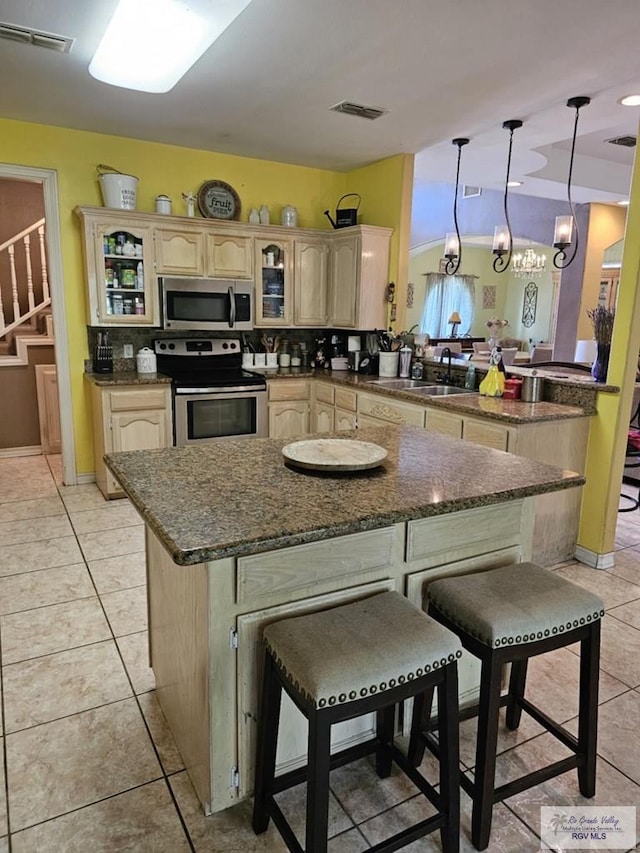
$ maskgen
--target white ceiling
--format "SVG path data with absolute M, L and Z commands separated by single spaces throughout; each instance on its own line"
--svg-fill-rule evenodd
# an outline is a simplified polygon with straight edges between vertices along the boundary
M 345 170 L 400 152 L 416 153 L 416 181 L 454 180 L 456 151 L 450 139 L 467 135 L 472 141 L 462 152 L 461 182 L 491 188 L 503 187 L 509 133 L 501 128 L 504 119 L 521 118 L 525 125 L 514 134 L 512 177 L 526 182 L 517 192 L 564 199 L 574 111 L 564 106 L 570 96 L 589 95 L 593 103 L 581 111 L 574 179 L 574 201 L 616 201 L 627 196 L 634 151 L 605 144 L 609 137 L 637 133 L 640 108 L 624 108 L 615 101 L 624 94 L 640 91 L 639 0 L 483 0 L 254 0 L 169 94 L 143 94 L 108 86 L 89 77 L 87 67 L 117 0 L 0 0 L 0 21 L 75 38 L 69 55 L 0 40 L 0 116 L 329 169 Z M 328 112 L 331 106 L 344 99 L 381 107 L 389 111 L 376 122 Z

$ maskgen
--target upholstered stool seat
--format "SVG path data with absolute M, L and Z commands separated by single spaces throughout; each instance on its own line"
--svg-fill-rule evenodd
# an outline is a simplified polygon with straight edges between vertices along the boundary
M 586 798 L 595 795 L 596 748 L 600 623 L 604 613 L 603 602 L 599 597 L 551 572 L 531 563 L 522 563 L 479 573 L 436 580 L 427 587 L 428 614 L 459 635 L 464 648 L 480 659 L 482 663 L 479 706 L 463 711 L 463 718 L 478 716 L 475 774 L 473 781 L 461 773 L 460 782 L 473 800 L 472 841 L 477 850 L 484 850 L 489 842 L 493 804 L 573 768 L 577 768 L 580 791 Z M 525 699 L 527 662 L 529 658 L 576 642 L 581 642 L 579 722 L 577 739 Z M 517 729 L 523 709 L 573 752 L 571 756 L 495 789 L 495 767 L 499 710 L 505 704 L 507 708 L 507 727 Z M 423 737 L 412 740 L 409 757 L 413 764 L 420 763 L 425 746 L 437 750 L 433 736 L 426 732 Z M 501 695 L 502 668 L 507 663 L 512 663 L 508 693 Z M 429 702 L 426 698 L 424 724 L 428 730 Z
M 420 790 L 438 808 L 438 814 L 394 836 L 375 850 L 395 850 L 439 828 L 445 852 L 459 850 L 459 793 L 455 769 L 458 764 L 457 660 L 462 653 L 459 639 L 396 592 L 387 592 L 327 610 L 288 619 L 267 626 L 264 631 L 265 659 L 262 702 L 258 730 L 258 748 L 253 825 L 257 834 L 266 830 L 271 816 L 290 850 L 303 851 L 274 798 L 274 794 L 307 780 L 306 853 L 324 853 L 327 848 L 327 834 L 330 769 L 375 751 L 377 773 L 382 777 L 390 775 L 392 761 L 398 764 Z M 439 793 L 415 770 L 393 743 L 396 704 L 414 696 L 413 730 L 418 731 L 422 718 L 425 691 L 431 692 L 438 686 L 438 710 L 443 723 Z M 309 722 L 308 766 L 274 778 L 281 692 L 283 687 Z M 372 712 L 377 712 L 377 737 L 331 756 L 330 751 L 331 724 Z

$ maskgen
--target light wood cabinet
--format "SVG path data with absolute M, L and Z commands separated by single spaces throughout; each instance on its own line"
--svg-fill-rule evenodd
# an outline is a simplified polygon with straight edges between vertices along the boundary
M 423 428 L 425 415 L 424 407 L 399 401 L 376 394 L 358 393 L 358 405 L 357 420 L 359 426 L 374 426 L 378 424 L 407 424 Z
M 99 386 L 92 384 L 94 454 L 96 483 L 106 498 L 123 497 L 124 493 L 103 462 L 104 454 L 117 451 L 152 449 L 172 446 L 172 433 L 171 392 L 170 385 L 144 386 Z
M 462 416 L 455 413 L 444 412 L 436 409 L 428 409 L 426 411 L 426 428 L 430 431 L 436 432 L 454 438 L 462 439 L 462 429 L 463 421 Z
M 215 233 L 206 233 L 206 241 L 207 275 L 218 277 L 234 279 L 253 279 L 253 237 L 239 234 Z
M 334 410 L 334 431 L 344 431 L 356 429 L 357 423 L 356 412 L 341 409 L 336 406 Z
M 268 399 L 269 437 L 283 438 L 308 434 L 310 425 L 310 392 L 308 379 L 276 379 L 268 382 Z
M 334 408 L 332 405 L 316 401 L 313 410 L 313 415 L 312 432 L 317 433 L 330 432 L 334 431 Z
M 195 228 L 189 230 L 183 229 L 178 230 L 174 229 L 156 228 L 154 232 L 155 246 L 156 271 L 160 274 L 168 274 L 182 276 L 203 276 L 205 272 L 205 233 Z
M 331 268 L 329 294 L 329 310 L 328 327 L 362 329 L 385 328 L 387 324 L 386 316 L 387 306 L 385 298 L 388 281 L 389 249 L 391 229 L 377 228 L 369 226 L 356 226 L 352 228 L 342 229 L 333 236 L 331 243 Z
M 255 295 L 254 326 L 289 327 L 293 324 L 293 307 L 292 266 L 293 242 L 289 240 L 269 239 L 255 239 Z
M 327 323 L 327 302 L 329 250 L 327 242 L 322 240 L 296 240 L 294 244 L 294 326 L 324 327 Z

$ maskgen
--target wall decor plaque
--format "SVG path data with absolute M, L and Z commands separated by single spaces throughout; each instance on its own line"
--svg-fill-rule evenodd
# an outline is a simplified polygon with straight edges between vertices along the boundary
M 225 182 L 217 180 L 211 180 L 202 184 L 198 191 L 197 198 L 199 209 L 203 217 L 224 220 L 236 220 L 240 219 L 241 205 L 240 200 L 234 188 Z
M 524 292 L 522 319 L 522 323 L 525 328 L 529 328 L 534 325 L 536 317 L 538 289 L 537 285 L 533 282 L 529 282 L 526 286 Z

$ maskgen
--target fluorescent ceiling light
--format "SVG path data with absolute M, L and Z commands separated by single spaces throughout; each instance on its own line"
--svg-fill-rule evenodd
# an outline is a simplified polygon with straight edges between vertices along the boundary
M 623 97 L 619 99 L 619 104 L 626 106 L 636 106 L 640 105 L 640 94 L 632 94 Z
M 250 2 L 249 0 L 159 0 L 120 0 L 89 67 L 90 74 L 97 79 L 115 86 L 153 93 L 163 93 L 169 91 Z
M 622 200 L 617 202 L 617 204 L 621 206 L 628 206 L 629 204 L 629 200 Z
M 507 186 L 510 187 L 517 187 L 522 186 L 523 182 L 515 180 L 511 180 L 507 182 Z

